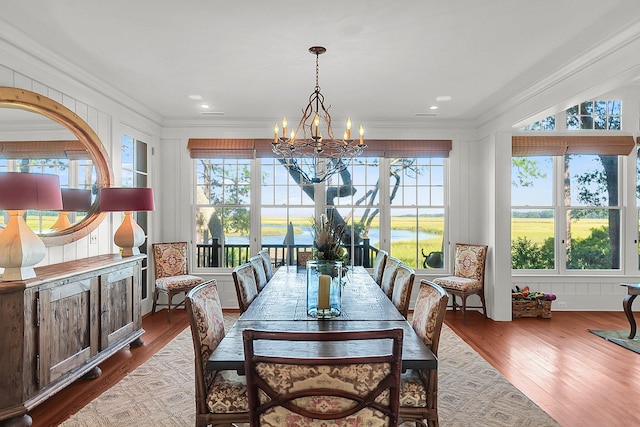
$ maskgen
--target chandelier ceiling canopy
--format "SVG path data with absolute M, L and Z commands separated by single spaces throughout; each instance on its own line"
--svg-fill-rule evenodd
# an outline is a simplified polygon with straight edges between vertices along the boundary
M 364 131 L 362 125 L 359 126 L 359 138 L 353 139 L 351 135 L 351 119 L 347 119 L 345 131 L 342 139 L 334 138 L 329 107 L 324 106 L 324 99 L 319 84 L 319 72 L 318 59 L 319 55 L 325 53 L 326 49 L 320 46 L 312 46 L 308 51 L 316 56 L 316 82 L 314 90 L 310 95 L 308 104 L 302 111 L 302 117 L 296 128 L 287 135 L 287 119 L 283 117 L 281 134 L 277 123 L 274 128 L 273 152 L 282 158 L 283 163 L 291 170 L 299 174 L 302 181 L 310 183 L 318 183 L 324 181 L 334 174 L 346 168 L 354 157 L 360 155 L 366 147 L 364 143 Z

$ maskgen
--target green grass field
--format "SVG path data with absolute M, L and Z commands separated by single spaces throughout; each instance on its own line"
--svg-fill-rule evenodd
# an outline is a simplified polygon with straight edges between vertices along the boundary
M 519 237 L 525 237 L 534 243 L 542 245 L 545 239 L 554 236 L 554 220 L 550 218 L 512 218 L 512 231 L 511 229 L 512 241 Z M 572 238 L 587 238 L 591 233 L 591 229 L 605 227 L 609 225 L 607 219 L 580 219 L 572 221 L 571 228 Z

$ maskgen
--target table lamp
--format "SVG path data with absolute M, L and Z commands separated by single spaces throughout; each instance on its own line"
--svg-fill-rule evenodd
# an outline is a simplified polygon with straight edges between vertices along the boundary
M 91 191 L 89 190 L 64 188 L 65 189 L 61 189 L 63 209 L 59 212 L 59 216 L 56 222 L 52 225 L 51 229 L 57 231 L 62 231 L 72 226 L 68 216 L 69 212 L 87 212 L 91 207 Z
M 100 192 L 100 210 L 103 212 L 124 212 L 125 216 L 121 225 L 114 235 L 114 243 L 122 249 L 122 256 L 132 256 L 140 253 L 138 247 L 144 243 L 145 239 L 145 234 L 143 229 L 133 220 L 132 211 L 152 211 L 155 209 L 153 192 L 152 188 L 142 188 L 103 188 Z
M 24 280 L 36 277 L 33 266 L 43 260 L 46 254 L 46 248 L 42 241 L 27 225 L 23 216 L 25 210 L 29 209 L 46 210 L 58 210 L 62 208 L 62 200 L 58 175 L 6 172 L 0 174 L 0 209 L 8 211 L 9 219 L 5 229 L 0 234 L 0 267 L 5 268 L 1 279 L 5 281 Z

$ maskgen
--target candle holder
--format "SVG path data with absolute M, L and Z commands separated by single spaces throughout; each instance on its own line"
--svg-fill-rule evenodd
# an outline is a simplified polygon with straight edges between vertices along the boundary
M 312 317 L 323 319 L 336 317 L 341 314 L 341 291 L 342 271 L 343 265 L 342 261 L 320 260 L 310 260 L 306 262 L 307 284 L 307 314 Z

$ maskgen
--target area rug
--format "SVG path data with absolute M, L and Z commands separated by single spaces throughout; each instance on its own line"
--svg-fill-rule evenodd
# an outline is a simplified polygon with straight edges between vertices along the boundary
M 640 337 L 637 333 L 634 339 L 629 339 L 628 336 L 630 332 L 629 330 L 595 330 L 589 329 L 590 332 L 620 346 L 640 354 Z
M 195 422 L 193 351 L 190 332 L 187 328 L 155 355 L 113 387 L 98 397 L 61 425 L 65 427 L 150 426 L 193 426 Z M 439 405 L 440 425 L 446 427 L 493 426 L 543 427 L 560 425 L 511 384 L 476 352 L 444 324 L 440 345 L 439 390 Z M 230 325 L 235 319 L 225 315 Z

